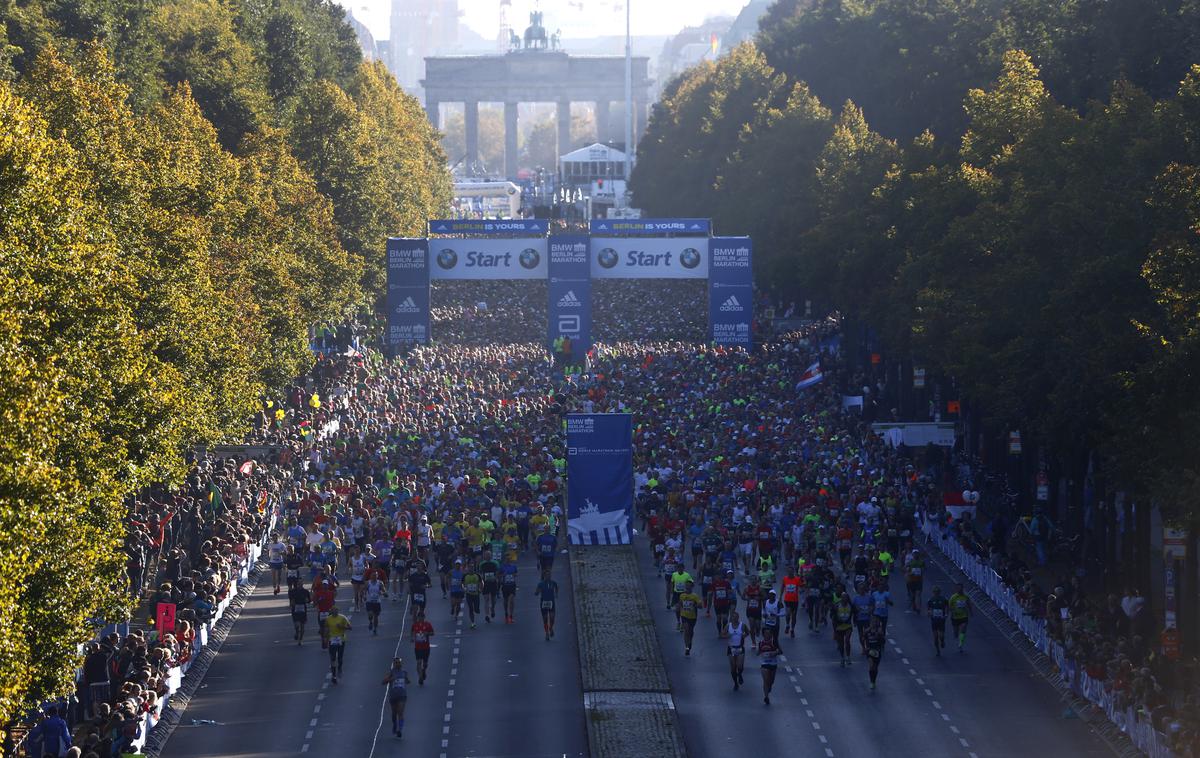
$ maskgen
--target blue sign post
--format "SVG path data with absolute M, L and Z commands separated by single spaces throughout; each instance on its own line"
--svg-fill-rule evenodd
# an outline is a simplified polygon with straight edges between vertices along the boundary
M 718 345 L 738 346 L 750 349 L 752 345 L 753 295 L 752 245 L 750 237 L 718 237 L 710 239 L 710 256 L 708 276 L 709 286 L 709 318 L 711 342 Z
M 388 323 L 387 344 L 392 347 L 408 344 L 427 344 L 430 336 L 430 277 L 427 240 L 423 239 L 401 238 L 389 238 L 387 242 L 387 274 L 388 290 L 387 295 Z
M 589 270 L 589 241 L 587 235 L 561 235 L 549 237 L 548 265 L 549 269 L 548 304 L 548 346 L 553 353 L 556 340 L 563 338 L 569 340 L 572 365 L 582 365 L 591 346 L 591 323 L 592 319 L 591 280 Z
M 631 520 L 633 501 L 632 420 L 631 414 L 567 414 L 567 462 L 568 530 L 570 543 L 584 545 L 629 544 L 632 536 Z

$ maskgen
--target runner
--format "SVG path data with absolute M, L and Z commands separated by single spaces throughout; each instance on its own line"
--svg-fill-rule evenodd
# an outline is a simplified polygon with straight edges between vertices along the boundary
M 546 527 L 542 527 L 535 541 L 535 547 L 537 551 L 539 566 L 539 571 L 548 571 L 552 570 L 557 548 L 557 539 L 554 535 L 550 533 Z M 532 521 L 536 522 L 538 516 L 535 516 Z
M 378 578 L 371 578 L 365 585 L 363 594 L 368 617 L 368 628 L 374 636 L 378 634 L 379 619 L 382 607 L 382 598 L 387 596 L 387 586 Z
M 427 604 L 427 593 L 431 585 L 431 578 L 428 573 L 424 561 L 417 558 L 414 562 L 414 567 L 408 574 L 408 590 L 410 599 L 415 615 L 419 613 L 423 615 Z
M 866 634 L 867 652 L 869 664 L 870 689 L 875 691 L 878 671 L 886 641 L 886 636 L 881 616 L 874 616 Z
M 945 647 L 946 620 L 950 604 L 942 594 L 941 586 L 934 585 L 931 597 L 927 602 L 927 607 L 931 624 L 935 654 L 939 656 Z
M 558 583 L 551 578 L 550 569 L 543 569 L 542 578 L 536 589 L 536 593 L 539 598 L 541 615 L 542 615 L 545 638 L 548 642 L 554 636 L 555 608 L 558 591 Z
M 388 686 L 387 698 L 391 706 L 393 733 L 397 738 L 401 738 L 404 725 L 404 713 L 407 700 L 408 673 L 403 669 L 403 660 L 396 656 L 393 660 L 388 673 L 381 683 Z
M 453 569 L 449 572 L 450 606 L 451 618 L 458 618 L 461 612 L 465 592 L 463 583 L 467 572 L 463 570 L 463 558 L 456 558 Z
M 906 560 L 905 570 L 906 574 L 906 581 L 910 610 L 918 614 L 921 613 L 921 605 L 925 562 L 920 550 L 914 548 Z
M 736 595 L 733 585 L 734 579 L 734 573 L 731 569 L 723 577 L 717 578 L 714 582 L 712 592 L 712 601 L 716 617 L 717 630 L 719 638 L 725 637 L 727 633 L 726 626 L 736 612 L 733 608 L 733 600 Z
M 280 536 L 277 532 L 272 535 L 271 542 L 267 545 L 268 563 L 271 570 L 274 586 L 274 594 L 278 595 L 281 590 L 281 582 L 283 575 L 286 557 L 288 555 L 290 546 L 281 540 Z
M 307 621 L 308 607 L 312 600 L 312 594 L 302 585 L 298 583 L 289 588 L 288 596 L 290 611 L 294 627 L 294 638 L 299 646 L 302 642 Z
M 694 582 L 689 579 L 685 585 L 685 591 L 678 597 L 679 609 L 679 615 L 682 625 L 685 655 L 690 657 L 695 627 L 698 616 L 698 611 L 702 602 L 702 598 L 693 592 Z
M 467 605 L 470 625 L 471 630 L 476 628 L 476 616 L 480 614 L 481 594 L 483 586 L 483 580 L 475 566 L 473 559 L 468 565 L 466 572 L 462 579 L 462 585 Z
M 971 606 L 969 598 L 965 595 L 963 585 L 959 582 L 955 587 L 955 592 L 949 598 L 951 624 L 958 644 L 958 650 L 960 654 L 965 652 L 964 648 L 968 622 L 971 614 Z
M 885 632 L 887 626 L 890 606 L 894 605 L 886 584 L 882 580 L 878 580 L 877 588 L 871 594 L 873 606 L 873 619 L 878 620 L 881 630 Z
M 686 571 L 682 561 L 675 563 L 675 569 L 668 579 L 667 608 L 675 610 L 677 625 L 676 630 L 678 631 L 683 627 L 680 620 L 679 601 L 680 596 L 687 590 L 688 585 L 694 581 L 691 575 Z
M 786 633 L 794 638 L 798 612 L 800 590 L 802 584 L 801 580 L 796 574 L 795 567 L 789 564 L 785 576 L 782 580 L 783 600 L 786 610 Z
M 767 591 L 767 600 L 763 603 L 762 614 L 763 635 L 770 633 L 775 639 L 778 645 L 779 637 L 780 619 L 785 616 L 786 610 L 777 598 L 777 591 L 773 587 Z
M 831 610 L 835 640 L 841 659 L 841 665 L 845 667 L 851 665 L 851 636 L 854 624 L 854 609 L 850 602 L 849 597 L 846 593 L 842 592 Z
M 764 633 L 758 645 L 758 650 L 762 675 L 763 693 L 763 703 L 770 706 L 770 694 L 774 684 L 780 651 L 777 641 L 772 633 L 764 629 Z
M 731 611 L 723 636 L 728 637 L 727 654 L 729 659 L 731 676 L 733 680 L 735 692 L 744 682 L 745 642 L 750 630 L 740 619 L 736 611 Z
M 357 546 L 352 546 L 350 550 L 349 566 L 351 571 L 351 581 L 354 591 L 354 610 L 361 610 L 363 601 L 365 582 L 365 574 L 369 564 L 367 558 L 361 553 L 361 549 Z
M 503 601 L 503 607 L 505 615 L 505 624 L 515 623 L 515 598 L 517 590 L 518 568 L 515 559 L 505 561 L 500 568 L 500 585 Z
M 414 620 L 411 629 L 411 637 L 414 648 L 414 657 L 416 661 L 419 685 L 423 685 L 426 679 L 429 659 L 431 652 L 431 640 L 435 633 L 432 624 L 426 619 L 423 606 L 418 606 L 415 611 Z
M 746 618 L 750 631 L 752 644 L 757 644 L 762 620 L 762 604 L 764 599 L 757 576 L 751 576 L 749 584 L 743 592 L 742 598 L 746 604 Z
M 860 585 L 851 601 L 854 608 L 854 619 L 860 645 L 860 651 L 863 656 L 867 656 L 866 633 L 869 627 L 873 613 L 874 602 L 866 587 L 865 582 Z
M 478 568 L 478 572 L 482 579 L 482 589 L 484 600 L 484 616 L 485 620 L 488 624 L 496 614 L 496 601 L 500 588 L 499 576 L 500 570 L 498 559 L 488 555 Z
M 328 638 L 328 646 L 330 662 L 330 672 L 333 685 L 338 683 L 338 677 L 342 671 L 344 661 L 345 645 L 345 634 L 352 629 L 350 622 L 340 614 L 338 607 L 335 605 L 330 608 L 329 614 L 325 621 L 325 632 Z
M 296 586 L 301 586 L 300 571 L 304 565 L 304 559 L 302 555 L 298 553 L 294 545 L 288 545 L 287 551 L 284 560 L 284 564 L 286 572 L 287 585 L 289 590 Z

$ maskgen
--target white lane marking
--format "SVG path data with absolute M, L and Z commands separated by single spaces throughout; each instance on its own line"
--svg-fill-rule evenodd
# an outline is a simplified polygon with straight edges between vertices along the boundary
M 307 740 L 311 740 L 313 736 L 313 731 L 309 729 L 306 733 L 305 738 Z
M 309 744 L 304 744 L 301 749 L 300 753 L 307 753 L 309 749 Z
M 322 692 L 320 693 L 319 693 L 317 697 L 318 701 L 323 701 L 326 697 L 326 693 Z
M 805 706 L 809 705 L 808 704 L 808 700 L 805 698 L 801 698 L 801 704 Z
M 450 711 L 453 707 L 453 701 L 451 700 L 447 700 L 446 703 L 445 708 Z
M 964 738 L 959 737 L 959 741 L 960 743 L 964 748 L 969 747 L 969 745 L 968 741 Z
M 955 735 L 960 734 L 960 730 L 955 726 L 950 724 L 949 728 L 952 733 L 957 734 Z
M 927 687 L 924 691 L 927 696 L 929 697 L 933 697 L 933 692 L 929 689 Z
M 444 748 L 448 747 L 448 740 L 443 739 L 441 742 L 441 747 Z
M 925 684 L 924 680 L 918 677 L 917 676 L 916 681 L 918 685 L 924 686 Z M 913 672 L 914 674 L 915 676 L 915 672 Z
M 799 687 L 795 687 L 796 694 L 800 694 L 802 691 Z M 803 704 L 807 705 L 807 703 L 806 699 L 802 698 L 801 697 L 802 703 Z
M 944 713 L 941 714 L 941 715 L 944 721 L 948 722 L 951 720 L 949 715 Z
M 789 680 L 794 683 L 796 683 L 797 679 L 798 678 L 794 675 L 789 675 Z
M 824 735 L 818 735 L 818 737 L 819 741 L 823 744 L 827 744 L 828 740 L 827 739 Z
M 448 726 L 443 726 L 443 733 L 444 735 L 448 735 L 450 731 L 450 727 Z
M 834 752 L 829 747 L 825 748 L 825 752 L 828 758 L 832 758 L 834 756 Z
M 311 719 L 309 725 L 310 727 L 314 727 L 317 725 L 318 721 L 316 718 L 312 718 L 314 719 Z
M 451 714 L 448 713 L 444 715 L 444 722 L 447 723 L 451 720 Z
M 313 713 L 315 714 L 319 714 L 321 709 L 321 706 L 322 705 L 318 704 L 314 706 Z
M 449 680 L 449 684 L 452 688 L 456 683 L 456 678 L 452 677 Z
M 819 723 L 815 721 L 812 721 L 812 726 L 815 730 L 819 731 L 821 728 Z
M 897 654 L 903 654 L 903 652 L 899 647 L 895 647 L 894 649 Z
M 452 663 L 453 665 L 457 665 L 460 659 L 456 656 L 452 658 Z
M 934 700 L 932 704 L 935 708 L 936 709 L 941 710 L 942 706 L 941 705 L 938 701 Z
M 454 689 L 449 689 L 446 697 L 453 698 L 455 693 Z
M 385 711 L 388 705 L 387 698 L 386 688 L 381 701 L 379 721 L 373 739 L 370 751 L 367 758 L 373 758 L 377 747 L 379 736 L 385 716 Z M 400 633 L 393 653 L 393 657 L 399 656 L 400 648 L 404 638 L 404 631 L 407 617 L 410 607 L 410 598 L 406 597 L 404 610 L 402 614 Z
M 811 709 L 807 709 L 809 710 L 806 710 L 806 714 L 810 719 L 815 717 L 815 715 Z

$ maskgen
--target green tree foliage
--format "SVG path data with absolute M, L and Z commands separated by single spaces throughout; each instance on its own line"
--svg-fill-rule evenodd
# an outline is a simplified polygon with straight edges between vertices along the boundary
M 120 498 L 130 483 L 145 482 L 180 436 L 158 412 L 183 390 L 180 374 L 154 356 L 138 327 L 132 307 L 136 283 L 97 199 L 96 189 L 71 146 L 51 134 L 44 120 L 6 84 L 0 84 L 0 239 L 0 349 L 7 369 L 0 385 L 6 401 L 0 404 L 0 536 L 5 588 L 1 597 L 0 712 L 8 719 L 29 696 L 69 690 L 76 646 L 91 633 L 86 619 L 118 609 L 113 587 L 120 571 Z
M 450 184 L 437 138 L 418 107 L 380 66 L 365 66 L 342 8 L 329 0 L 0 0 L 0 273 L 0 394 L 0 585 L 0 717 L 7 721 L 24 705 L 70 690 L 78 645 L 93 633 L 92 619 L 120 619 L 123 609 L 123 504 L 128 494 L 154 481 L 178 481 L 187 446 L 239 438 L 262 391 L 280 386 L 310 366 L 306 327 L 361 304 L 363 280 L 382 293 L 384 237 L 414 232 L 449 203 Z
M 1200 211 L 1200 69 L 1191 70 L 1175 93 L 1162 85 L 1191 55 L 1193 30 L 1163 29 L 1164 19 L 1188 18 L 1193 9 L 1143 4 L 1139 19 L 1128 4 L 967 3 L 784 2 L 773 5 L 759 35 L 762 53 L 749 46 L 685 72 L 667 87 L 642 143 L 633 181 L 636 203 L 650 214 L 709 214 L 723 230 L 754 235 L 759 280 L 791 299 L 806 296 L 840 312 L 851 329 L 871 325 L 892 354 L 954 378 L 960 394 L 992 429 L 1021 429 L 1050 455 L 1050 464 L 1080 482 L 1092 455 L 1123 487 L 1156 498 L 1177 518 L 1197 515 L 1189 493 L 1200 478 L 1200 458 L 1176 443 L 1200 416 L 1192 387 L 1200 365 L 1200 250 L 1195 247 Z M 1092 59 L 1090 50 L 1111 50 L 1119 61 Z M 1012 40 L 1028 40 L 1032 54 L 1009 49 Z M 835 120 L 821 102 L 844 103 Z

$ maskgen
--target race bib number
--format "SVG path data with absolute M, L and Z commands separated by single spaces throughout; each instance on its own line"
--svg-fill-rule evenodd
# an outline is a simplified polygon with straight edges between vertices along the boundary
M 340 636 L 332 636 L 330 639 L 330 646 L 339 646 L 343 645 L 344 639 Z
M 544 600 L 541 603 L 541 610 L 553 610 L 554 606 L 554 601 Z
M 910 574 L 914 577 L 920 577 L 924 570 L 920 567 L 912 567 L 910 570 Z
M 425 595 L 422 593 L 415 593 L 411 596 L 414 603 L 419 605 L 425 603 Z
M 930 613 L 931 613 L 931 618 L 938 619 L 942 619 L 945 615 L 944 610 L 940 609 L 932 609 Z

